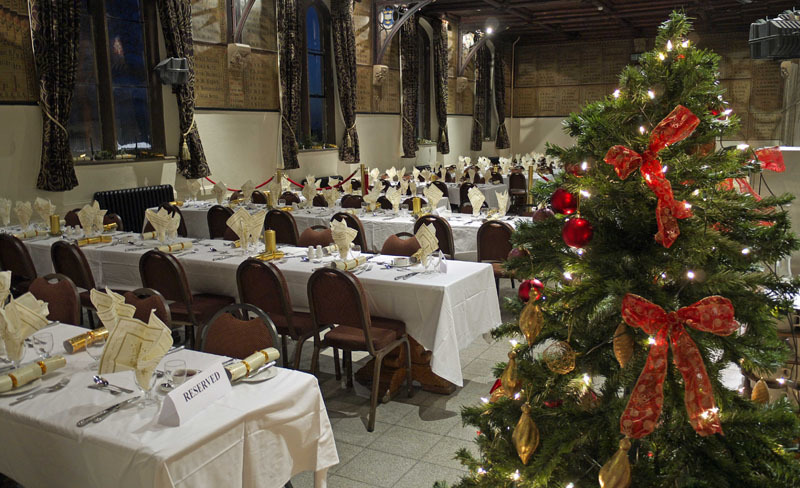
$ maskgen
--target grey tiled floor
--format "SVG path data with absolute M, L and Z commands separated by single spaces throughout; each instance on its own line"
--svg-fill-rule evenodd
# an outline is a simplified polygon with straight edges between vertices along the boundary
M 465 385 L 450 396 L 429 393 L 416 388 L 412 399 L 402 393 L 389 402 L 378 406 L 374 433 L 367 432 L 366 427 L 369 410 L 369 390 L 356 384 L 355 390 L 348 390 L 334 377 L 332 356 L 323 354 L 320 363 L 319 381 L 333 429 L 340 462 L 328 471 L 328 487 L 333 488 L 410 488 L 431 487 L 438 479 L 452 484 L 467 472 L 454 457 L 456 451 L 463 447 L 477 453 L 477 448 L 472 441 L 477 432 L 470 426 L 461 426 L 460 406 L 478 403 L 482 396 L 487 396 L 494 381 L 491 369 L 497 361 L 506 361 L 509 345 L 505 340 L 495 344 L 479 336 L 470 346 L 460 352 Z M 310 488 L 314 486 L 312 473 L 306 472 L 293 477 L 292 483 L 295 488 Z M 301 369 L 310 369 L 311 347 L 305 347 Z M 514 294 L 507 279 L 501 282 L 501 295 Z M 353 354 L 354 370 L 366 363 L 367 358 L 358 358 Z M 503 319 L 508 321 L 509 317 L 503 312 Z

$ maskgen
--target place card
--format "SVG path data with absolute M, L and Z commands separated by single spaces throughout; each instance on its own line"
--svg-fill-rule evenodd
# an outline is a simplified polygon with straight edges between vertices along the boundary
M 164 400 L 158 421 L 159 424 L 174 427 L 182 425 L 214 402 L 228 393 L 231 389 L 231 385 L 224 368 L 220 362 L 196 375 L 167 394 Z

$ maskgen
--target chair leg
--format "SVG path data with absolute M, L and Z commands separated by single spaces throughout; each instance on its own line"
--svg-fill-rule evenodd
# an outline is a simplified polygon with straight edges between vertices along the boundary
M 303 346 L 305 342 L 305 338 L 301 337 L 297 341 L 295 346 L 294 359 L 293 369 L 300 371 L 301 354 Z
M 380 385 L 380 373 L 383 355 L 379 354 L 375 359 L 373 373 L 371 395 L 371 404 L 367 429 L 370 433 L 374 431 L 376 413 L 378 398 L 378 392 Z
M 336 380 L 341 380 L 341 369 L 339 357 L 339 352 L 338 348 L 333 348 L 333 352 L 335 365 L 335 376 Z
M 411 364 L 411 359 L 410 344 L 407 337 L 404 340 L 405 350 L 406 348 L 407 369 L 407 376 L 408 398 L 412 397 L 414 393 L 412 381 L 413 381 L 412 375 Z
M 311 374 L 316 376 L 318 371 L 318 365 L 320 349 L 319 345 L 315 344 L 314 349 L 313 356 L 312 354 L 311 370 Z
M 514 289 L 515 287 L 515 283 L 514 278 L 510 278 L 511 282 L 511 288 Z
M 346 384 L 347 388 L 353 388 L 353 378 L 352 359 L 352 355 L 350 350 L 343 350 L 343 358 L 345 366 Z
M 195 326 L 192 324 L 185 326 L 184 330 L 185 336 L 185 341 L 188 345 L 187 347 L 192 350 L 196 350 Z
M 496 291 L 497 289 L 498 297 L 499 295 L 499 278 L 497 277 L 495 277 Z
M 92 309 L 91 309 L 86 308 L 88 309 L 86 309 L 89 322 L 89 325 L 90 329 L 94 330 L 95 329 L 95 325 L 93 313 Z
M 281 343 L 282 364 L 284 368 L 286 368 L 288 363 L 288 353 L 287 340 L 285 335 L 281 335 Z

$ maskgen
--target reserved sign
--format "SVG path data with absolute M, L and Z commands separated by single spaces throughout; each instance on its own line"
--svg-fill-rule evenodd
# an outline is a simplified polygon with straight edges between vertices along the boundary
M 212 367 L 197 374 L 183 384 L 171 391 L 164 399 L 158 422 L 163 425 L 172 426 L 180 426 L 218 399 L 226 395 L 231 389 L 231 385 L 224 368 L 221 363 L 217 363 Z

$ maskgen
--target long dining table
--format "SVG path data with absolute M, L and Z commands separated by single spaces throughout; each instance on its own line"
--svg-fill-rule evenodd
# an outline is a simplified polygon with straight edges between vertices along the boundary
M 316 378 L 310 374 L 276 367 L 277 375 L 262 383 L 238 383 L 224 396 L 178 427 L 168 427 L 158 423 L 159 405 L 124 407 L 101 422 L 77 428 L 77 421 L 137 394 L 112 395 L 105 391 L 88 388 L 96 371 L 91 366 L 93 361 L 86 352 L 65 353 L 62 342 L 87 330 L 62 323 L 44 329 L 53 335 L 55 347 L 52 354 L 64 355 L 67 362 L 65 367 L 43 377 L 37 390 L 43 393 L 18 405 L 12 404 L 19 396 L 0 396 L 0 443 L 4 446 L 0 461 L 0 471 L 26 487 L 78 486 L 103 488 L 176 487 L 203 487 L 280 488 L 299 472 L 313 471 L 317 488 L 325 486 L 327 469 L 339 462 L 331 426 Z M 189 369 L 203 370 L 228 358 L 194 351 L 182 350 L 165 356 L 158 368 L 164 370 L 164 361 L 181 358 Z M 111 383 L 137 392 L 132 372 L 124 371 L 103 376 Z M 70 380 L 64 388 L 53 392 L 41 391 L 66 379 Z M 32 360 L 35 353 L 29 350 L 25 359 Z
M 374 315 L 403 321 L 410 336 L 431 354 L 429 366 L 435 375 L 456 386 L 463 386 L 463 379 L 459 351 L 465 348 L 477 337 L 501 324 L 499 301 L 495 287 L 493 271 L 491 264 L 460 261 L 446 261 L 446 272 L 423 272 L 420 265 L 410 268 L 395 268 L 382 264 L 392 260 L 387 256 L 373 257 L 356 275 L 366 290 L 370 310 Z M 259 244 L 260 250 L 248 251 L 231 247 L 232 243 L 219 240 L 194 239 L 191 250 L 175 253 L 184 268 L 193 293 L 212 293 L 237 297 L 236 270 L 241 262 L 263 250 L 263 243 Z M 138 264 L 142 254 L 158 246 L 157 240 L 142 240 L 138 234 L 115 232 L 112 243 L 90 245 L 82 248 L 94 275 L 97 286 L 115 289 L 134 289 L 141 286 Z M 294 308 L 300 311 L 308 311 L 307 280 L 316 268 L 329 265 L 334 258 L 329 256 L 319 260 L 305 261 L 306 249 L 288 246 L 280 248 L 285 254 L 285 259 L 273 261 L 283 273 Z M 53 271 L 49 248 L 58 237 L 41 237 L 24 241 L 31 255 L 38 274 L 43 275 Z

